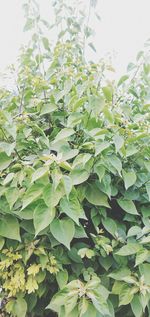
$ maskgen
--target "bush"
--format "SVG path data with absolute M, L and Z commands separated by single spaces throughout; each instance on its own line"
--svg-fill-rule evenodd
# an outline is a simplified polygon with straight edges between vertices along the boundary
M 106 71 L 112 68 L 102 61 L 98 64 L 84 62 L 85 37 L 80 39 L 82 15 L 79 20 L 75 20 L 73 7 L 61 6 L 63 2 L 53 4 L 58 18 L 61 23 L 62 10 L 69 12 L 70 18 L 64 18 L 69 29 L 59 33 L 58 41 L 53 50 L 48 40 L 42 33 L 42 26 L 49 28 L 49 24 L 40 18 L 36 1 L 29 4 L 25 4 L 25 11 L 28 16 L 25 28 L 33 31 L 32 42 L 28 48 L 22 51 L 18 71 L 17 85 L 18 89 L 17 93 L 2 89 L 0 99 L 1 106 L 0 115 L 0 169 L 1 173 L 0 188 L 0 246 L 1 250 L 0 273 L 2 303 L 1 310 L 5 316 L 24 316 L 94 317 L 133 316 L 140 317 L 150 315 L 150 221 L 150 153 L 149 122 L 150 66 L 147 53 L 142 52 L 138 54 L 136 64 L 129 64 L 128 74 L 122 77 L 118 83 L 106 80 Z

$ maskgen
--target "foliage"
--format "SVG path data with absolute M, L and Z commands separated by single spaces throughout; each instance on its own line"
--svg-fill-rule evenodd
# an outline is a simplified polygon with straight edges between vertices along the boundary
M 4 89 L 0 91 L 0 197 L 0 249 L 0 273 L 2 305 L 3 316 L 24 316 L 95 317 L 131 316 L 141 317 L 150 314 L 150 196 L 150 140 L 149 136 L 150 108 L 149 100 L 150 92 L 150 69 L 149 56 L 144 51 L 138 54 L 136 64 L 129 65 L 127 74 L 120 79 L 118 83 L 106 80 L 106 72 L 112 68 L 101 60 L 99 64 L 85 62 L 84 49 L 90 34 L 81 30 L 91 30 L 86 25 L 82 11 L 76 19 L 76 9 L 62 1 L 55 1 L 53 5 L 57 14 L 58 40 L 54 48 L 43 34 L 43 27 L 48 30 L 52 27 L 40 17 L 38 4 L 33 0 L 25 4 L 24 8 L 27 16 L 26 30 L 31 29 L 32 39 L 30 46 L 22 51 L 19 64 L 16 93 Z M 92 0 L 91 6 L 96 3 Z

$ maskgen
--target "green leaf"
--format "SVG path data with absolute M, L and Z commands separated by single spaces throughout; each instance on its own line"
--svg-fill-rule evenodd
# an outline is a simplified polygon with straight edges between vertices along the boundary
M 133 300 L 132 298 L 131 306 L 133 313 L 135 317 L 141 317 L 143 312 L 140 300 L 139 295 L 134 295 Z
M 146 189 L 148 196 L 150 202 L 150 183 L 149 181 L 146 185 Z
M 73 185 L 77 185 L 82 183 L 86 181 L 89 177 L 89 172 L 84 169 L 77 168 L 73 170 L 72 170 L 70 174 L 69 175 L 72 181 Z
M 100 183 L 103 178 L 105 174 L 105 169 L 103 165 L 98 165 L 94 166 L 94 172 L 98 175 L 99 179 Z
M 63 129 L 59 132 L 55 138 L 56 139 L 52 142 L 57 142 L 68 138 L 76 132 L 72 129 L 70 128 L 65 128 Z
M 113 91 L 111 86 L 106 86 L 102 88 L 104 95 L 107 101 L 111 101 L 112 99 Z
M 123 278 L 130 275 L 131 274 L 130 270 L 126 267 L 122 267 L 124 268 L 120 268 L 120 269 L 113 272 L 109 274 L 109 278 L 110 276 L 111 278 L 116 280 L 119 281 L 123 280 Z
M 146 261 L 150 255 L 150 252 L 146 249 L 143 249 L 139 250 L 136 256 L 135 266 L 137 266 L 142 263 Z
M 57 106 L 54 104 L 49 104 L 47 103 L 43 105 L 41 109 L 40 115 L 44 115 L 52 112 L 56 110 L 57 110 Z
M 23 204 L 22 209 L 24 209 L 26 207 L 38 198 L 40 197 L 43 191 L 43 186 L 40 184 L 33 184 L 25 193 L 23 197 L 23 201 L 22 199 Z
M 121 292 L 119 296 L 119 306 L 124 305 L 129 305 L 127 304 L 131 303 L 132 300 L 134 295 L 132 291 L 132 287 L 131 289 L 128 285 L 125 284 L 121 290 Z
M 114 140 L 115 147 L 116 149 L 116 153 L 121 149 L 124 144 L 124 138 L 121 136 L 117 134 L 118 135 L 115 135 L 113 140 Z
M 72 185 L 72 180 L 69 176 L 65 175 L 63 175 L 63 180 L 65 191 L 67 198 L 68 198 L 70 193 L 72 189 L 73 183 Z
M 60 184 L 56 187 L 58 188 L 55 188 L 54 184 L 49 184 L 44 188 L 43 195 L 44 200 L 47 206 L 50 207 L 50 206 L 53 207 L 57 206 L 60 200 L 63 196 L 64 195 L 64 191 L 63 187 L 60 182 Z
M 8 156 L 10 156 L 14 150 L 16 144 L 15 143 L 9 144 L 11 143 L 1 142 L 0 143 L 0 150 L 4 151 Z
M 124 169 L 122 172 L 125 185 L 126 190 L 133 185 L 134 185 L 134 182 L 135 184 L 137 178 L 135 173 L 134 171 L 130 172 L 126 172 Z
M 125 75 L 121 77 L 118 82 L 118 88 L 121 84 L 122 86 L 122 82 L 123 83 L 130 77 L 127 75 Z
M 5 239 L 3 237 L 0 237 L 0 249 L 1 251 L 4 245 L 5 241 Z
M 110 143 L 106 141 L 101 142 L 103 141 L 96 141 L 95 144 L 95 156 L 99 155 L 99 154 L 110 146 Z
M 56 276 L 56 279 L 60 289 L 63 289 L 67 283 L 68 281 L 68 274 L 67 270 L 62 270 L 64 271 L 59 271 Z
M 64 245 L 69 249 L 70 249 L 70 243 L 72 240 L 74 236 L 75 232 L 75 228 L 74 223 L 71 219 L 65 218 L 61 220 L 57 219 L 53 220 L 53 221 L 50 225 L 50 229 L 52 234 L 57 241 Z
M 0 171 L 2 171 L 6 169 L 10 164 L 11 162 L 11 158 L 4 152 L 0 152 Z
M 111 235 L 115 237 L 117 232 L 117 225 L 113 219 L 110 218 L 106 218 L 102 220 L 102 223 L 104 227 Z
M 139 264 L 139 268 L 140 274 L 144 276 L 144 280 L 148 286 L 149 284 L 150 286 L 150 273 L 149 275 L 150 269 L 150 264 L 148 263 L 144 263 L 140 265 Z
M 128 237 L 136 236 L 137 234 L 141 232 L 141 228 L 137 226 L 132 226 L 129 230 L 127 236 Z
M 10 187 L 10 189 L 9 187 L 5 193 L 6 198 L 8 203 L 10 207 L 10 211 L 17 200 L 18 200 L 19 196 L 19 192 L 18 188 L 12 187 Z
M 139 251 L 141 248 L 139 244 L 135 243 L 128 243 L 128 244 L 119 249 L 120 250 L 116 252 L 117 255 L 124 256 L 128 256 L 136 253 L 139 252 Z
M 121 161 L 117 156 L 113 155 L 110 157 L 109 156 L 109 161 L 112 166 L 117 170 L 120 176 L 121 176 L 122 165 Z
M 14 173 L 11 173 L 7 174 L 7 175 L 4 180 L 3 183 L 4 186 L 10 183 L 14 177 L 15 174 Z
M 24 298 L 20 297 L 15 301 L 15 303 L 13 309 L 13 314 L 15 314 L 15 316 L 20 317 L 20 316 L 22 317 L 26 317 L 27 309 L 27 304 Z
M 108 199 L 106 195 L 101 191 L 95 183 L 91 184 L 93 183 L 89 184 L 86 188 L 86 190 L 85 194 L 86 198 L 91 204 L 99 206 L 104 206 L 109 208 L 110 207 L 108 203 Z
M 79 224 L 79 218 L 86 219 L 86 217 L 83 209 L 79 202 L 79 201 L 73 191 L 69 196 L 69 199 L 68 199 L 65 197 L 61 199 L 60 204 L 60 210 L 64 213 L 69 217 L 75 221 L 78 226 Z
M 74 103 L 73 107 L 72 107 L 74 112 L 79 108 L 80 108 L 84 105 L 87 100 L 87 97 L 83 97 L 81 98 Z
M 53 296 L 50 303 L 46 308 L 46 309 L 50 309 L 58 313 L 59 313 L 60 307 L 64 305 L 66 298 L 66 296 L 68 292 L 67 288 L 64 288 Z
M 40 203 L 35 209 L 34 211 L 33 218 L 34 225 L 35 229 L 35 235 L 37 235 L 50 224 L 53 220 L 55 216 L 55 208 L 51 207 L 47 207 L 44 203 Z
M 118 203 L 121 208 L 125 211 L 130 214 L 137 215 L 138 215 L 138 213 L 135 205 L 132 200 L 128 200 L 123 198 L 121 198 L 117 200 Z
M 1 216 L 0 223 L 0 236 L 5 237 L 10 239 L 15 240 L 21 241 L 20 236 L 19 229 L 19 225 L 18 221 L 14 216 L 10 215 L 6 215 L 2 217 Z
M 31 183 L 35 182 L 37 180 L 47 174 L 48 174 L 48 167 L 42 167 L 38 168 L 32 175 L 32 178 Z
M 99 316 L 101 315 L 97 314 L 97 311 L 95 307 L 88 301 L 88 307 L 86 311 L 83 315 L 80 316 L 85 317 L 100 317 L 103 315 Z

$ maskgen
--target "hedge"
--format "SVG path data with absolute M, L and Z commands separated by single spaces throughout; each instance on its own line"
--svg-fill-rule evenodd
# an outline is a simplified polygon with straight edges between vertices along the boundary
M 82 30 L 85 22 L 82 12 L 77 18 L 75 8 L 62 1 L 54 2 L 54 7 L 58 25 L 58 40 L 55 46 L 51 45 L 42 28 L 50 29 L 49 24 L 40 17 L 37 3 L 32 0 L 24 5 L 27 21 L 24 29 L 31 31 L 32 38 L 29 46 L 20 53 L 15 90 L 1 89 L 0 94 L 0 247 L 1 316 L 32 317 L 40 316 L 79 317 L 111 317 L 116 316 L 141 317 L 150 315 L 150 141 L 150 106 L 149 102 L 150 90 L 150 71 L 149 54 L 146 49 L 138 54 L 136 63 L 129 63 L 127 74 L 118 81 L 107 80 L 107 71 L 113 71 L 111 66 L 102 60 L 96 64 L 85 61 L 85 46 L 89 44 L 93 48 L 90 41 L 90 27 L 86 27 L 86 32 L 82 38 Z M 15 78 L 15 71 L 12 67 L 11 72 Z M 91 2 L 92 9 L 95 4 Z M 64 29 L 59 28 L 62 24 Z

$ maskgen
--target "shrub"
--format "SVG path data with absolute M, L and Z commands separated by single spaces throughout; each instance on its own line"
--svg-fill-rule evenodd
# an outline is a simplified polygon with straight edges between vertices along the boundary
M 150 153 L 149 122 L 150 66 L 147 53 L 142 52 L 138 54 L 136 64 L 129 64 L 128 73 L 117 82 L 106 80 L 106 73 L 111 67 L 102 61 L 97 64 L 84 62 L 85 35 L 82 40 L 81 24 L 84 20 L 82 14 L 78 21 L 74 16 L 74 7 L 68 7 L 60 1 L 53 4 L 57 15 L 57 22 L 62 22 L 62 10 L 66 10 L 65 22 L 69 29 L 59 33 L 57 45 L 52 49 L 48 39 L 42 34 L 42 24 L 49 29 L 49 24 L 40 18 L 37 3 L 33 1 L 24 7 L 28 18 L 25 28 L 33 31 L 32 42 L 28 48 L 21 53 L 17 80 L 17 93 L 2 89 L 0 99 L 1 106 L 0 115 L 0 170 L 1 174 L 0 187 L 0 246 L 1 250 L 0 273 L 2 303 L 1 309 L 4 316 L 24 316 L 94 317 L 133 316 L 140 317 L 150 315 L 150 219 Z

